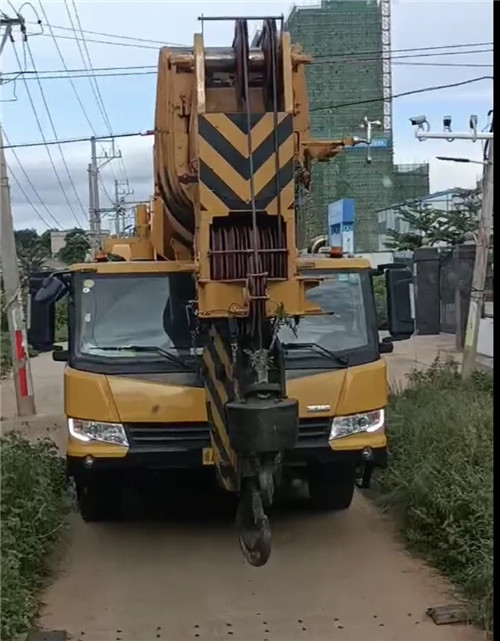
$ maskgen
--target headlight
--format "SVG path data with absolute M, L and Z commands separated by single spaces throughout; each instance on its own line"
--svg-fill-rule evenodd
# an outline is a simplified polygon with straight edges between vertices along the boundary
M 346 416 L 340 416 L 333 419 L 329 440 L 332 440 L 352 435 L 358 433 L 371 433 L 383 428 L 385 420 L 385 413 L 384 409 L 379 409 L 374 411 Z
M 93 441 L 97 441 L 125 446 L 129 445 L 126 433 L 122 424 L 116 423 L 109 423 L 97 421 L 91 421 L 69 418 L 68 423 L 69 433 L 75 438 L 83 442 Z

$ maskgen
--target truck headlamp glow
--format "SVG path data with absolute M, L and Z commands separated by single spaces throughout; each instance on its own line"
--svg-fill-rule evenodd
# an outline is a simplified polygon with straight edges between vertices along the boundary
M 83 442 L 96 441 L 124 446 L 129 445 L 126 433 L 122 424 L 69 418 L 68 421 L 68 428 L 71 436 Z
M 385 422 L 385 412 L 383 408 L 375 411 L 344 416 L 339 416 L 334 418 L 332 424 L 329 440 L 337 439 L 360 433 L 371 433 L 375 432 L 383 427 Z

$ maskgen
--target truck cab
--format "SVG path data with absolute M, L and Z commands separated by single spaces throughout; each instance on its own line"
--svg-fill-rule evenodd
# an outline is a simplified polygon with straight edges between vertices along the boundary
M 46 280 L 45 289 L 52 301 L 67 294 L 69 335 L 67 348 L 54 351 L 54 360 L 65 361 L 64 392 L 68 434 L 66 455 L 69 475 L 75 480 L 80 511 L 85 521 L 100 520 L 118 512 L 123 487 L 161 470 L 210 470 L 214 468 L 205 390 L 199 366 L 203 340 L 190 330 L 190 307 L 195 294 L 193 277 L 167 261 L 110 261 L 73 266 L 69 271 Z M 375 272 L 366 259 L 319 256 L 301 257 L 299 267 L 302 277 L 318 281 L 308 292 L 308 298 L 322 309 L 322 313 L 303 317 L 293 324 L 284 323 L 277 337 L 283 347 L 287 395 L 299 402 L 299 435 L 295 448 L 285 453 L 284 468 L 286 475 L 307 479 L 312 499 L 323 508 L 336 510 L 349 508 L 356 483 L 367 486 L 373 469 L 386 466 L 387 446 L 385 411 L 388 395 L 386 365 L 380 354 L 392 350 L 392 342 L 379 339 L 372 280 Z M 410 299 L 411 272 L 393 265 L 378 270 L 387 277 L 389 326 L 393 341 L 408 338 L 413 330 Z

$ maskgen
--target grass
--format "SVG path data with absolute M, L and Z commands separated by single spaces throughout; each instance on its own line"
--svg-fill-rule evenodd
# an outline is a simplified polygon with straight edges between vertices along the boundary
M 410 548 L 418 552 L 451 579 L 460 590 L 468 605 L 471 620 L 491 632 L 493 627 L 493 374 L 476 371 L 470 382 L 462 383 L 455 363 L 437 360 L 429 370 L 411 373 L 407 390 L 392 395 L 388 412 L 388 432 L 390 447 L 390 466 L 376 480 L 378 500 L 396 514 Z
M 53 443 L 49 439 L 32 443 L 18 435 L 10 434 L 0 439 L 1 488 L 2 492 L 0 524 L 1 543 L 0 547 L 1 563 L 1 609 L 0 640 L 7 641 L 28 630 L 35 619 L 38 609 L 38 591 L 47 572 L 47 560 L 65 524 L 66 503 L 66 479 L 63 459 L 59 456 Z

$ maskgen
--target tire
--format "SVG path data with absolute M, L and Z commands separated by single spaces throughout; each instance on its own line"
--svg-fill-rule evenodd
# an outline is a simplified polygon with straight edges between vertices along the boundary
M 329 464 L 312 464 L 308 471 L 308 481 L 310 497 L 317 506 L 321 509 L 331 511 L 339 511 L 344 510 L 350 507 L 354 495 L 356 471 L 354 465 L 343 463 L 331 463 Z
M 104 476 L 84 480 L 80 479 L 76 479 L 76 489 L 78 506 L 81 517 L 86 522 L 97 522 L 117 520 L 121 513 L 121 488 L 117 480 Z

